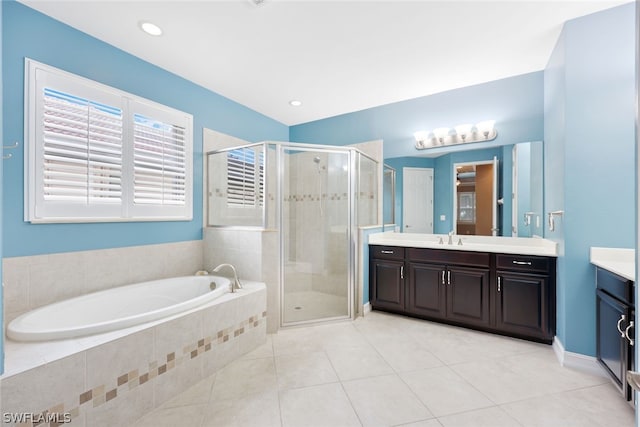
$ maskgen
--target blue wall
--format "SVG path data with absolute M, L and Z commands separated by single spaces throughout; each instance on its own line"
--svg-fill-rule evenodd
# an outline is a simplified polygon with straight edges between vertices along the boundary
M 629 4 L 567 22 L 545 72 L 545 206 L 547 211 L 564 210 L 564 216 L 555 232 L 547 232 L 547 236 L 560 244 L 558 264 L 558 337 L 568 351 L 595 356 L 595 314 L 594 268 L 589 262 L 589 247 L 596 246 L 635 248 L 636 191 L 635 186 L 635 73 L 635 5 Z
M 4 9 L 2 27 L 4 41 L 3 64 L 5 141 L 23 141 L 23 124 L 24 58 L 27 57 L 189 113 L 194 116 L 194 197 L 192 221 L 83 224 L 32 224 L 23 222 L 23 155 L 20 149 L 10 163 L 5 161 L 4 180 L 5 185 L 3 197 L 4 256 L 17 256 L 202 239 L 202 128 L 206 127 L 250 141 L 288 140 L 288 127 L 280 123 L 83 33 L 16 2 L 3 2 Z
M 492 143 L 482 143 L 482 148 L 500 145 L 506 145 L 522 142 L 543 140 L 543 72 L 542 71 L 463 88 L 338 116 L 290 127 L 290 141 L 340 145 L 344 145 L 379 139 L 384 140 L 384 159 L 417 155 L 413 132 L 420 130 L 430 130 L 441 126 L 451 127 L 463 123 L 476 123 L 482 120 L 495 119 L 498 132 L 498 138 Z

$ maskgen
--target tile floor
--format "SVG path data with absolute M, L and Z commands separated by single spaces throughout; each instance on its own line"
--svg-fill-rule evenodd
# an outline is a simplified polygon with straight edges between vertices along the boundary
M 207 378 L 138 421 L 134 427 L 161 426 L 327 426 L 412 426 L 416 427 L 485 426 L 579 426 L 634 427 L 634 412 L 607 379 L 564 368 L 559 365 L 551 347 L 544 345 L 393 315 L 374 312 L 353 322 L 283 330 L 269 337 L 265 345 L 225 367 L 214 376 Z

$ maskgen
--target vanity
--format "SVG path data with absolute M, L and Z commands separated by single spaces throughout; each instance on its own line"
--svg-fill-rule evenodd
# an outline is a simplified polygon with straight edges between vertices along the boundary
M 634 348 L 635 290 L 635 251 L 631 249 L 606 248 L 592 247 L 590 251 L 590 262 L 596 266 L 596 312 L 597 326 L 596 335 L 597 339 L 596 354 L 598 361 L 627 400 L 632 401 L 632 389 L 627 383 L 626 374 L 628 370 L 634 370 Z
M 369 236 L 370 299 L 372 309 L 396 313 L 550 344 L 555 334 L 555 281 L 557 245 L 549 240 L 511 237 L 471 236 L 456 236 L 404 233 L 377 233 Z

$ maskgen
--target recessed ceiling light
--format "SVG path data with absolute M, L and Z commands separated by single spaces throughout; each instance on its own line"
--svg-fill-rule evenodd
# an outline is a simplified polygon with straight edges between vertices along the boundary
M 297 107 L 302 105 L 302 102 L 298 100 L 293 100 L 289 101 L 289 103 L 291 106 Z
M 146 33 L 153 36 L 159 36 L 163 33 L 161 28 L 154 24 L 150 22 L 146 21 L 142 21 L 139 23 L 139 27 Z

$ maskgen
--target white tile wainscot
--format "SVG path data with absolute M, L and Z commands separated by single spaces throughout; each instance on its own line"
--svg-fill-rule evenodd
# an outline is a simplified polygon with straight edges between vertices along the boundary
M 72 426 L 103 426 L 128 425 L 152 410 L 243 355 L 257 348 L 266 342 L 266 288 L 263 283 L 243 281 L 244 288 L 235 293 L 228 293 L 209 303 L 181 314 L 114 332 L 67 340 L 32 343 L 5 342 L 6 368 L 0 386 L 2 413 L 19 414 L 70 414 Z M 38 425 L 58 425 L 44 423 Z M 16 423 L 7 425 L 26 425 Z

